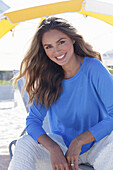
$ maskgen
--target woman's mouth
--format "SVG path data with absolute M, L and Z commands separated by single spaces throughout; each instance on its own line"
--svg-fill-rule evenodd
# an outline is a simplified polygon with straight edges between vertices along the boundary
M 66 54 L 56 57 L 57 60 L 61 61 L 65 58 Z

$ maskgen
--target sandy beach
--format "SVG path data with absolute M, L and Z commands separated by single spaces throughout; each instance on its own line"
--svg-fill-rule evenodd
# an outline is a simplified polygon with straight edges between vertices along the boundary
M 14 96 L 16 104 L 15 108 L 14 106 L 14 102 L 13 101 L 9 102 L 0 102 L 0 170 L 7 170 L 10 161 L 9 150 L 9 146 L 10 142 L 18 138 L 25 127 L 25 120 L 27 115 L 22 99 L 19 91 L 17 90 L 15 90 Z

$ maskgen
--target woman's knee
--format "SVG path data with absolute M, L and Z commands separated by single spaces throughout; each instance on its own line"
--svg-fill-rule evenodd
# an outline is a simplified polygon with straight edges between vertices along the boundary
M 31 144 L 36 142 L 28 135 L 26 135 L 21 137 L 17 140 L 14 152 L 14 154 L 10 163 L 9 168 L 8 170 L 13 170 L 18 169 L 16 170 L 21 170 L 25 169 L 25 170 L 29 169 L 30 170 L 35 169 L 33 170 L 37 169 L 35 167 L 35 151 L 34 146 L 35 145 Z
M 96 144 L 95 145 L 91 151 L 89 152 L 88 159 L 90 164 L 94 166 L 93 167 L 96 169 L 94 170 L 99 170 L 101 169 L 106 170 L 106 168 L 109 169 L 113 169 L 113 163 L 112 165 L 113 157 L 112 151 L 113 149 L 113 132 L 111 133 Z
M 38 145 L 36 141 L 29 135 L 25 135 L 21 137 L 17 140 L 16 144 L 15 151 L 17 151 L 17 152 L 21 150 L 22 152 L 34 150 L 34 149 L 36 146 L 37 145 Z
M 112 154 L 113 148 L 113 142 L 111 143 L 110 143 L 103 148 L 103 150 L 101 150 L 101 151 L 98 155 L 98 156 L 95 160 L 94 164 L 93 165 L 95 169 L 96 170 L 100 170 L 100 169 L 104 170 L 108 169 L 109 170 L 113 169 L 113 152 Z
M 34 139 L 29 135 L 23 135 L 25 136 L 21 136 L 17 141 L 17 144 L 23 144 L 30 143 L 34 142 Z

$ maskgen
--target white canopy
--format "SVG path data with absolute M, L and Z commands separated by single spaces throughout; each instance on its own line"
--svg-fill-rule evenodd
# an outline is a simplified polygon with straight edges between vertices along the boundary
M 85 5 L 85 10 L 88 12 L 93 12 L 102 14 L 106 15 L 110 15 L 113 16 L 113 0 L 86 0 Z

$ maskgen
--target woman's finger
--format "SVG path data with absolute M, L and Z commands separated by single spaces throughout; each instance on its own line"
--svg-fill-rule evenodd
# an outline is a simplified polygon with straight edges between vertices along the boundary
M 70 165 L 72 170 L 75 170 L 75 165 L 76 167 L 75 162 L 75 160 L 73 156 L 71 159 L 71 161 Z
M 68 163 L 66 162 L 64 166 L 65 167 L 64 170 L 70 170 L 69 167 Z
M 55 165 L 55 170 L 59 170 L 60 168 L 59 169 L 58 165 Z
M 60 164 L 60 165 L 58 170 L 69 170 L 69 168 L 68 163 L 64 163 L 66 164 Z
M 66 167 L 65 170 L 70 170 L 70 168 L 68 167 Z
M 71 160 L 69 156 L 67 157 L 66 157 L 69 167 L 71 163 Z
M 52 165 L 53 170 L 57 170 L 55 168 L 55 165 Z
M 75 159 L 75 170 L 78 170 L 78 159 Z
M 65 170 L 70 170 L 69 166 L 68 165 L 67 163 L 67 167 L 66 165 Z
M 64 170 L 64 167 L 61 163 L 60 168 L 60 170 Z

